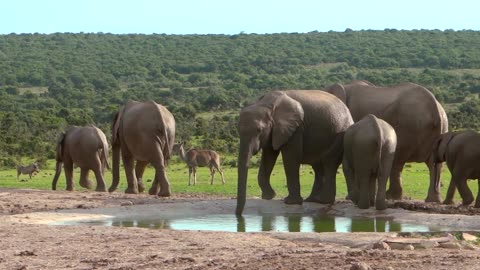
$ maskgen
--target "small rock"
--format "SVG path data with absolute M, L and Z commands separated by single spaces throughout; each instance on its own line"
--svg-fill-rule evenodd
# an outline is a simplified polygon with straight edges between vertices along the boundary
M 125 201 L 127 202 L 123 202 L 122 201 L 121 206 L 132 206 L 133 204 L 133 202 L 131 201 Z
M 440 243 L 439 247 L 443 248 L 452 249 L 461 249 L 461 245 L 457 242 L 447 242 L 443 243 Z
M 477 241 L 478 238 L 476 238 L 478 237 L 468 233 L 462 233 L 462 236 L 463 240 L 470 241 Z
M 368 265 L 365 263 L 361 262 L 357 262 L 353 264 L 352 265 L 350 269 L 351 270 L 371 270 L 372 268 Z
M 414 246 L 411 244 L 394 243 L 390 243 L 389 245 L 392 250 L 414 250 Z
M 439 243 L 434 241 L 426 240 L 421 240 L 419 243 L 414 245 L 414 248 L 417 249 L 426 249 L 433 248 L 439 246 Z
M 376 242 L 373 246 L 373 249 L 387 250 L 391 250 L 391 247 L 386 243 L 382 241 L 378 241 L 380 242 Z

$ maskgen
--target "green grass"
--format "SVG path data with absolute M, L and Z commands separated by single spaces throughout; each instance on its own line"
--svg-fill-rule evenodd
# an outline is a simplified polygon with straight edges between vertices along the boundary
M 221 184 L 220 175 L 217 173 L 214 180 L 214 184 L 210 186 L 210 177 L 208 168 L 198 168 L 197 175 L 197 186 L 188 186 L 188 169 L 184 163 L 180 162 L 179 157 L 174 157 L 169 165 L 167 173 L 173 193 L 199 193 L 235 197 L 237 188 L 237 169 L 226 166 L 223 167 L 226 182 L 225 186 Z M 40 173 L 34 176 L 32 180 L 28 179 L 28 175 L 21 175 L 20 180 L 28 180 L 29 181 L 17 181 L 16 176 L 16 170 L 13 169 L 0 171 L 0 187 L 17 188 L 42 189 L 50 190 L 54 172 L 54 161 L 52 160 L 47 163 L 47 168 L 43 168 Z M 424 164 L 418 163 L 412 163 L 405 166 L 402 177 L 403 180 L 404 196 L 414 199 L 423 200 L 426 196 L 429 183 L 428 169 Z M 284 198 L 287 194 L 286 181 L 281 158 L 274 169 L 271 179 L 272 185 L 277 194 L 277 198 Z M 310 166 L 304 164 L 300 171 L 301 191 L 304 198 L 309 195 L 313 182 L 313 172 Z M 253 167 L 249 171 L 247 196 L 252 197 L 260 197 L 261 193 L 257 183 L 257 176 L 258 168 Z M 343 173 L 340 167 L 337 176 L 337 198 L 345 198 L 346 194 L 346 186 Z M 450 179 L 450 174 L 447 168 L 444 167 L 441 179 L 443 184 L 441 191 L 444 198 Z M 146 171 L 144 177 L 148 189 L 151 185 L 151 180 L 154 176 L 154 170 L 150 166 Z M 122 167 L 121 174 L 120 185 L 117 192 L 123 192 L 126 187 L 126 180 Z M 63 170 L 56 189 L 60 190 L 65 189 L 65 178 Z M 467 181 L 475 197 L 476 196 L 478 187 L 476 181 Z M 74 177 L 77 190 L 85 190 L 78 185 L 79 173 L 79 169 L 75 169 L 74 173 Z M 110 185 L 112 177 L 111 171 L 107 171 L 105 175 L 108 187 Z M 460 198 L 457 191 L 455 198 L 455 202 L 461 202 Z M 93 173 L 90 173 L 90 179 L 94 179 Z

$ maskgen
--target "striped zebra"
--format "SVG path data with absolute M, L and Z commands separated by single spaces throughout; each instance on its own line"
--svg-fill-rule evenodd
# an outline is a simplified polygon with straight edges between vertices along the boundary
M 22 174 L 28 174 L 31 180 L 32 176 L 33 175 L 34 175 L 40 171 L 37 163 L 36 162 L 26 166 L 21 165 L 17 165 L 17 180 L 19 180 L 19 176 Z

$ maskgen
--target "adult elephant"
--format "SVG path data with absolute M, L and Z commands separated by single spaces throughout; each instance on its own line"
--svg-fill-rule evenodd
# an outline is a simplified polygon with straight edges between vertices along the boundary
M 71 191 L 75 190 L 73 179 L 73 170 L 74 164 L 81 168 L 80 181 L 80 186 L 85 188 L 92 189 L 93 183 L 87 178 L 90 170 L 94 172 L 97 182 L 96 191 L 101 191 L 106 192 L 106 186 L 103 174 L 105 167 L 109 168 L 108 159 L 109 147 L 105 135 L 101 130 L 94 126 L 79 127 L 77 126 L 70 126 L 65 132 L 61 133 L 57 142 L 56 151 L 56 172 L 52 182 L 52 190 L 56 190 L 57 181 L 61 173 L 62 165 L 64 166 L 66 181 L 66 190 Z
M 115 114 L 112 129 L 113 175 L 112 184 L 108 191 L 112 192 L 115 191 L 119 182 L 119 170 L 120 152 L 121 152 L 127 180 L 128 186 L 125 192 L 135 194 L 144 191 L 145 188 L 142 179 L 143 174 L 146 167 L 149 163 L 155 168 L 155 177 L 149 192 L 150 195 L 171 196 L 170 187 L 165 170 L 169 159 L 170 159 L 175 138 L 175 120 L 172 114 L 163 106 L 152 101 L 142 102 L 130 101 Z
M 378 87 L 366 81 L 355 81 L 345 85 L 337 84 L 330 87 L 326 90 L 338 97 L 349 107 L 354 121 L 358 121 L 368 114 L 372 114 L 390 124 L 395 130 L 398 141 L 390 175 L 390 184 L 387 197 L 393 199 L 401 199 L 403 194 L 401 183 L 401 173 L 406 162 L 425 162 L 429 169 L 430 177 L 430 183 L 426 202 L 440 202 L 439 179 L 439 173 L 443 164 L 433 162 L 431 149 L 434 143 L 440 135 L 448 131 L 448 121 L 445 111 L 430 91 L 420 85 L 409 83 L 388 87 Z
M 444 204 L 449 204 L 453 203 L 453 197 L 457 187 L 461 196 L 463 205 L 468 205 L 472 203 L 474 199 L 473 195 L 467 184 L 467 179 L 478 179 L 480 188 L 480 169 L 479 165 L 480 157 L 480 134 L 472 130 L 464 130 L 466 131 L 447 132 L 440 137 L 434 147 L 433 152 L 435 162 L 442 162 L 446 161 L 448 167 L 451 173 L 451 179 Z M 479 188 L 475 203 L 475 208 L 480 208 L 480 190 Z
M 342 142 L 344 132 L 353 122 L 347 107 L 335 96 L 320 90 L 291 90 L 287 91 L 274 91 L 267 94 L 254 103 L 242 109 L 240 115 L 238 128 L 240 137 L 240 143 L 238 161 L 238 190 L 236 214 L 241 215 L 245 206 L 248 168 L 252 156 L 261 149 L 262 153 L 258 177 L 258 182 L 261 189 L 263 199 L 271 199 L 276 195 L 270 183 L 270 176 L 278 156 L 281 151 L 287 180 L 288 195 L 283 201 L 288 204 L 301 204 L 303 200 L 300 194 L 299 173 L 300 164 L 311 164 L 315 173 L 314 183 L 311 194 L 306 200 L 324 203 L 333 203 L 336 195 L 336 173 L 342 159 L 343 149 Z

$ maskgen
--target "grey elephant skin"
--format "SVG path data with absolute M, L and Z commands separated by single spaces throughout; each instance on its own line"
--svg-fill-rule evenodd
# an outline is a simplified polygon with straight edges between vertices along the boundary
M 66 179 L 66 189 L 72 192 L 75 188 L 73 177 L 73 172 L 74 164 L 80 167 L 80 186 L 85 188 L 92 189 L 93 184 L 88 178 L 90 169 L 94 172 L 97 182 L 96 191 L 106 192 L 106 186 L 103 174 L 106 167 L 109 168 L 108 159 L 109 147 L 105 135 L 101 130 L 94 126 L 79 127 L 77 126 L 71 126 L 59 136 L 56 149 L 56 172 L 52 182 L 52 189 L 56 190 L 57 181 L 61 173 L 62 164 L 64 168 Z
M 300 194 L 299 171 L 300 164 L 311 164 L 315 174 L 312 192 L 306 200 L 323 203 L 334 203 L 336 193 L 336 172 L 342 160 L 343 150 L 343 136 L 345 131 L 353 122 L 347 107 L 335 96 L 320 90 L 289 90 L 287 91 L 273 91 L 265 95 L 252 104 L 241 109 L 238 127 L 240 138 L 238 161 L 238 182 L 236 215 L 241 215 L 245 204 L 248 169 L 251 157 L 262 149 L 262 153 L 258 175 L 258 182 L 261 189 L 263 199 L 271 199 L 276 195 L 270 183 L 270 176 L 280 151 L 282 155 L 288 188 L 288 195 L 283 201 L 288 204 L 300 204 L 304 201 Z
M 326 90 L 338 97 L 349 107 L 354 121 L 357 122 L 368 114 L 372 114 L 390 124 L 395 130 L 397 137 L 397 145 L 390 176 L 390 184 L 387 193 L 387 197 L 393 199 L 402 199 L 403 193 L 401 182 L 401 173 L 406 162 L 423 162 L 429 167 L 430 182 L 426 202 L 441 202 L 439 178 L 434 178 L 442 168 L 442 163 L 434 164 L 431 149 L 440 135 L 448 131 L 448 121 L 445 111 L 430 91 L 419 85 L 409 83 L 388 87 L 378 87 L 366 81 L 355 81 L 345 85 L 337 84 L 330 87 Z
M 433 150 L 435 162 L 441 162 L 445 161 L 451 173 L 451 179 L 444 204 L 453 204 L 453 198 L 456 188 L 458 188 L 460 194 L 464 205 L 470 205 L 474 199 L 473 195 L 467 184 L 467 179 L 475 179 L 479 180 L 479 188 L 480 186 L 480 134 L 471 130 L 462 131 L 449 132 L 442 135 L 438 140 Z M 475 208 L 480 208 L 480 188 L 475 202 Z
M 359 208 L 366 209 L 374 205 L 378 211 L 386 209 L 386 183 L 392 166 L 397 140 L 396 133 L 391 125 L 373 115 L 369 114 L 348 128 L 344 136 L 344 149 L 343 170 L 346 178 L 349 195 L 353 202 L 357 204 Z
M 152 101 L 141 102 L 135 101 L 129 101 L 126 105 L 121 108 L 116 114 L 113 121 L 112 130 L 112 153 L 113 167 L 112 171 L 113 175 L 112 184 L 108 191 L 112 192 L 115 191 L 119 183 L 119 175 L 120 151 L 122 157 L 128 186 L 125 192 L 135 194 L 144 191 L 145 188 L 142 179 L 146 167 L 149 163 L 155 168 L 155 177 L 149 192 L 152 195 L 167 196 L 171 195 L 170 187 L 166 173 L 166 168 L 168 160 L 170 159 L 175 138 L 175 119 L 168 109 L 163 106 Z

